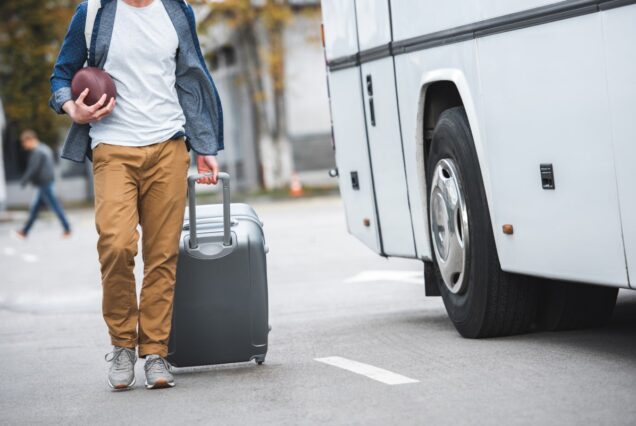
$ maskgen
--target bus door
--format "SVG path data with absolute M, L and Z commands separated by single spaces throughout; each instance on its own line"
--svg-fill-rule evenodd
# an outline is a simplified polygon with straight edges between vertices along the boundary
M 323 0 L 322 4 L 326 59 L 329 65 L 328 78 L 332 124 L 336 162 L 339 179 L 339 186 L 344 205 L 349 232 L 377 253 L 383 253 L 380 237 L 374 194 L 374 186 L 369 157 L 359 68 L 357 64 L 358 42 L 355 15 L 355 3 L 351 0 Z
M 385 254 L 391 256 L 416 257 L 408 194 L 397 99 L 394 63 L 389 47 L 392 40 L 390 13 L 388 0 L 357 0 L 356 5 L 357 25 L 361 64 L 360 68 L 368 141 L 371 159 L 371 169 L 375 186 L 375 195 L 380 226 L 381 237 Z

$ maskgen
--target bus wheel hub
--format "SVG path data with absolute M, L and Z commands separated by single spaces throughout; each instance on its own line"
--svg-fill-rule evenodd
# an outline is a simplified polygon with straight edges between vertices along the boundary
M 454 294 L 465 292 L 466 283 L 465 274 L 469 244 L 468 219 L 464 194 L 460 188 L 458 174 L 454 162 L 450 159 L 442 159 L 436 164 L 431 187 L 430 202 L 429 206 L 432 240 L 438 266 L 445 285 Z

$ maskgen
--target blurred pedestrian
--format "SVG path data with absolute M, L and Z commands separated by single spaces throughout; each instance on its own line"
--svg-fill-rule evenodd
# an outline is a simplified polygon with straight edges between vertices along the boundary
M 23 148 L 30 152 L 27 168 L 22 177 L 20 182 L 23 187 L 29 182 L 38 188 L 30 209 L 28 220 L 21 230 L 16 231 L 18 236 L 22 238 L 26 238 L 38 215 L 45 202 L 49 207 L 58 217 L 64 229 L 63 236 L 68 238 L 71 234 L 71 229 L 63 209 L 54 192 L 54 171 L 53 152 L 48 146 L 40 142 L 36 132 L 30 129 L 22 131 L 20 139 Z

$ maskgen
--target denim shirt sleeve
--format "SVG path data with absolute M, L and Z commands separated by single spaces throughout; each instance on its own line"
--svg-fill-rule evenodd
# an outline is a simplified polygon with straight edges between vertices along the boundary
M 224 137 L 223 132 L 224 128 L 223 119 L 223 112 L 221 103 L 217 88 L 209 71 L 202 53 L 197 33 L 197 26 L 194 11 L 191 5 L 187 3 L 186 12 L 190 25 L 197 55 L 202 67 L 214 90 L 216 103 L 216 107 L 218 112 L 218 121 L 217 125 L 219 130 L 218 140 L 218 144 L 217 148 L 219 151 L 224 149 Z
M 87 13 L 87 3 L 83 2 L 77 6 L 75 13 L 72 19 L 57 59 L 50 79 L 51 85 L 51 97 L 49 101 L 49 106 L 59 114 L 63 114 L 62 105 L 72 98 L 71 93 L 71 81 L 75 73 L 82 68 L 87 59 L 87 50 L 84 32 L 85 24 Z

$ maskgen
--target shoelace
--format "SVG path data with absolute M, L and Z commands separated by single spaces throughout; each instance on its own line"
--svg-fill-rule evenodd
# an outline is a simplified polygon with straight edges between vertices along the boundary
M 164 358 L 160 357 L 155 357 L 157 358 L 152 358 L 148 359 L 145 365 L 145 370 L 155 373 L 163 373 L 169 370 L 169 366 L 167 362 Z
M 114 366 L 115 370 L 122 370 L 126 368 L 126 359 L 121 356 L 124 352 L 128 358 L 129 362 L 134 364 L 134 356 L 129 351 L 124 348 L 118 348 L 105 355 L 105 360 L 108 362 L 112 362 Z

